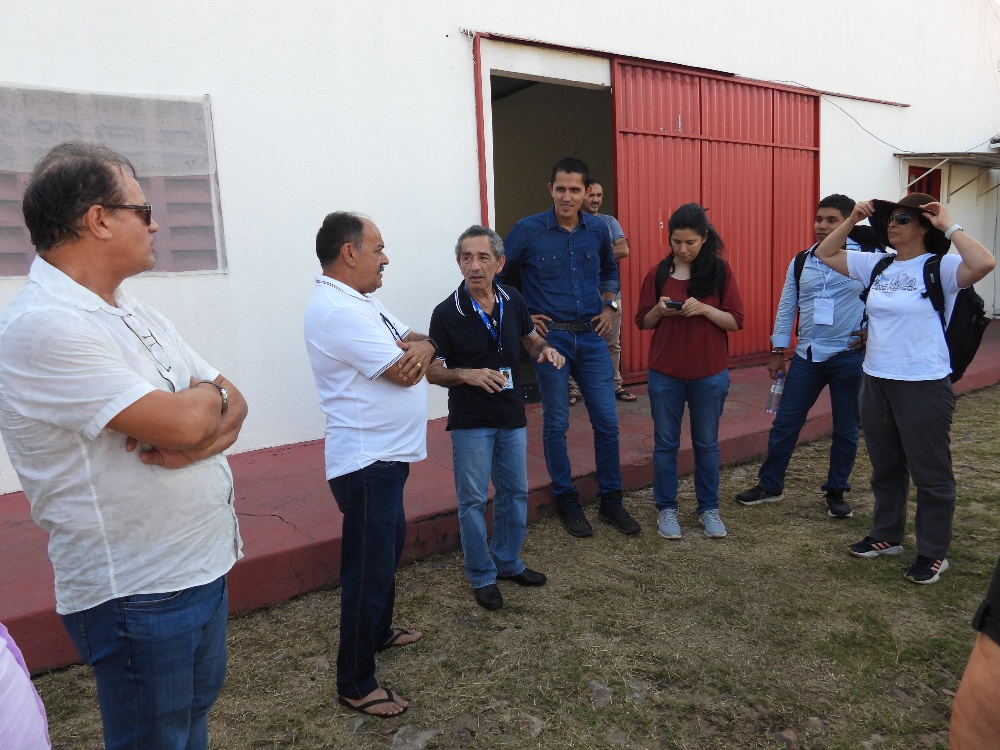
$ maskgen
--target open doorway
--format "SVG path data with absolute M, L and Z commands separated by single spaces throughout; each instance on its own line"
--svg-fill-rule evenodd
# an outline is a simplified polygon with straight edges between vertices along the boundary
M 491 75 L 495 230 L 504 237 L 520 218 L 546 210 L 552 205 L 547 189 L 552 165 L 564 156 L 575 156 L 587 163 L 593 176 L 601 180 L 605 195 L 602 212 L 614 214 L 615 204 L 614 161 L 614 136 L 610 88 L 587 88 L 543 82 L 530 79 Z
M 603 213 L 615 214 L 614 138 L 611 91 L 608 87 L 597 88 L 549 83 L 529 78 L 490 75 L 492 117 L 495 230 L 504 238 L 520 218 L 547 210 L 553 205 L 547 189 L 552 165 L 565 156 L 574 156 L 583 160 L 591 170 L 591 176 L 600 180 L 604 191 Z M 534 369 L 523 351 L 521 357 L 521 378 L 527 402 L 538 402 L 538 396 Z M 520 281 L 516 274 L 507 279 L 520 289 Z

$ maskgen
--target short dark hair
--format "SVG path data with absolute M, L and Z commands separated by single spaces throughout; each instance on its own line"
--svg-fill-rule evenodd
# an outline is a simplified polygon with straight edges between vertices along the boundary
M 552 169 L 550 179 L 550 183 L 554 183 L 558 172 L 568 173 L 566 174 L 577 173 L 581 175 L 585 186 L 590 177 L 588 165 L 580 159 L 575 157 L 564 157 L 555 164 Z
M 121 176 L 126 171 L 135 177 L 136 173 L 133 165 L 127 158 L 103 145 L 78 142 L 65 142 L 54 147 L 37 162 L 30 176 L 22 202 L 23 217 L 36 252 L 42 253 L 79 236 L 83 217 L 92 206 L 127 203 L 127 192 Z
M 836 210 L 846 219 L 852 214 L 856 202 L 844 194 L 831 194 L 820 201 L 817 207 L 817 210 L 824 208 L 832 208 Z
M 334 262 L 340 255 L 343 245 L 349 243 L 356 245 L 359 249 L 363 247 L 364 233 L 364 221 L 360 215 L 352 212 L 339 211 L 331 213 L 326 216 L 316 237 L 316 253 L 321 265 L 325 268 Z
M 456 259 L 460 261 L 461 257 L 462 243 L 467 239 L 483 236 L 489 239 L 495 260 L 499 261 L 504 254 L 504 249 L 503 242 L 499 235 L 493 230 L 479 225 L 472 225 L 461 234 L 456 243 L 455 249 Z

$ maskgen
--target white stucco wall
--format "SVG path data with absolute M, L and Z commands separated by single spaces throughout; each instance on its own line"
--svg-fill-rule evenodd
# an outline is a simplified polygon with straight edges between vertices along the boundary
M 586 17 L 586 7 L 521 1 L 431 0 L 423 3 L 297 0 L 280 3 L 181 0 L 159 3 L 0 0 L 0 81 L 99 92 L 211 96 L 228 262 L 227 273 L 179 277 L 155 276 L 128 281 L 129 290 L 164 311 L 197 349 L 243 389 L 252 405 L 238 451 L 321 437 L 323 427 L 301 338 L 301 316 L 317 269 L 312 242 L 324 214 L 348 208 L 369 214 L 381 227 L 390 261 L 380 295 L 401 318 L 424 331 L 432 308 L 459 280 L 451 249 L 458 232 L 480 218 L 479 196 L 471 30 L 706 68 L 910 104 L 908 109 L 837 99 L 876 135 L 905 150 L 967 150 L 995 133 L 1000 122 L 998 67 L 1000 24 L 985 0 L 846 0 L 835 6 L 787 1 L 750 3 L 740 0 L 620 0 L 612 12 Z M 900 186 L 892 149 L 875 141 L 826 102 L 822 110 L 822 191 L 887 196 Z M 995 194 L 956 213 L 980 211 L 983 231 L 995 224 Z M 19 487 L 4 456 L 0 456 L 0 493 Z M 0 304 L 6 304 L 23 282 L 0 279 Z M 431 417 L 445 411 L 444 392 L 431 388 Z

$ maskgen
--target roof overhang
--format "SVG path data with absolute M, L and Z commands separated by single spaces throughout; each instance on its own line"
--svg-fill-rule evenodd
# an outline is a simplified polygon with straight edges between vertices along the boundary
M 949 165 L 946 195 L 946 201 L 968 185 L 979 182 L 980 178 L 991 170 L 1000 170 L 1000 153 L 992 152 L 906 152 L 894 154 L 903 161 L 934 161 L 934 165 L 930 167 L 922 174 L 907 184 L 907 188 L 934 170 Z M 977 172 L 975 177 L 958 186 L 953 188 L 951 184 L 951 165 L 966 166 L 976 168 Z M 982 192 L 977 191 L 977 198 L 981 197 L 1000 187 L 1000 182 L 998 182 Z

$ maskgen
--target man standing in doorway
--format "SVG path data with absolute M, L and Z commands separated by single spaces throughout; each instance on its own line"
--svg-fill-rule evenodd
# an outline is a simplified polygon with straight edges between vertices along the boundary
M 584 212 L 598 216 L 606 222 L 611 236 L 612 246 L 615 262 L 620 266 L 621 261 L 629 256 L 629 246 L 621 225 L 615 217 L 609 214 L 598 213 L 603 203 L 603 185 L 592 177 L 587 184 L 587 190 L 583 206 Z M 620 290 L 616 298 L 617 306 L 611 327 L 603 336 L 610 354 L 614 371 L 615 396 L 619 400 L 626 402 L 636 402 L 636 397 L 624 388 L 620 370 L 621 352 L 621 345 L 620 341 L 622 313 L 622 296 Z
M 414 643 L 422 633 L 392 627 L 396 569 L 405 544 L 406 528 L 402 494 L 411 463 L 426 458 L 426 383 L 423 378 L 437 348 L 431 340 L 405 326 L 371 295 L 382 285 L 382 272 L 388 261 L 380 232 L 374 223 L 354 213 L 335 212 L 327 215 L 316 237 L 316 252 L 322 268 L 304 318 L 305 339 L 322 409 L 326 416 L 325 458 L 328 483 L 342 514 L 340 641 L 337 662 L 338 702 L 349 709 L 381 717 L 400 715 L 409 703 L 375 681 L 375 655 L 378 650 Z
M 129 159 L 103 146 L 66 142 L 52 149 L 35 167 L 23 196 L 23 214 L 37 253 L 24 286 L 0 319 L 0 426 L 6 448 L 29 501 L 34 520 L 51 535 L 48 550 L 55 574 L 56 607 L 73 643 L 94 673 L 106 747 L 205 750 L 208 741 L 207 716 L 226 678 L 227 573 L 241 555 L 231 470 L 222 452 L 236 441 L 247 413 L 246 402 L 235 387 L 188 346 L 168 319 L 122 290 L 123 280 L 154 268 L 154 237 L 158 228 Z
M 553 166 L 549 188 L 554 208 L 518 221 L 506 239 L 507 268 L 520 266 L 524 297 L 537 329 L 564 358 L 570 367 L 558 369 L 547 363 L 534 363 L 544 410 L 543 439 L 545 458 L 560 519 L 569 534 L 578 537 L 591 537 L 593 530 L 582 509 L 577 488 L 573 484 L 566 440 L 568 425 L 568 377 L 572 373 L 582 391 L 594 433 L 595 458 L 600 506 L 598 518 L 626 534 L 638 534 L 641 528 L 622 504 L 622 493 L 617 412 L 615 406 L 613 367 L 602 337 L 611 327 L 620 288 L 609 230 L 603 219 L 581 212 L 588 176 L 588 166 L 578 158 L 566 157 Z
M 489 610 L 499 609 L 504 604 L 496 579 L 506 579 L 523 586 L 542 586 L 546 575 L 527 568 L 520 556 L 527 523 L 526 419 L 517 363 L 521 345 L 538 365 L 561 368 L 565 359 L 538 334 L 521 295 L 513 288 L 494 284 L 495 275 L 505 264 L 503 241 L 493 230 L 474 225 L 461 234 L 456 245 L 456 256 L 464 281 L 457 290 L 433 310 L 429 332 L 440 346 L 438 356 L 427 375 L 429 382 L 449 388 L 448 430 L 451 434 L 459 521 L 466 574 L 473 587 L 476 603 Z M 488 544 L 485 515 L 490 478 L 495 488 L 492 543 Z
M 861 325 L 865 306 L 858 297 L 864 285 L 833 271 L 814 257 L 815 247 L 851 214 L 856 203 L 846 195 L 833 194 L 818 203 L 814 226 L 815 244 L 790 262 L 777 310 L 768 369 L 772 379 L 785 375 L 785 349 L 790 344 L 792 330 L 798 314 L 798 343 L 788 371 L 782 399 L 770 430 L 767 457 L 758 471 L 759 483 L 735 496 L 740 503 L 748 506 L 781 501 L 785 474 L 801 428 L 824 387 L 829 386 L 833 421 L 833 432 L 827 481 L 822 485 L 829 517 L 840 519 L 852 517 L 852 508 L 844 499 L 844 493 L 850 491 L 849 479 L 857 454 L 859 417 L 858 396 L 861 383 L 864 352 Z M 856 243 L 848 239 L 848 249 L 859 249 Z

